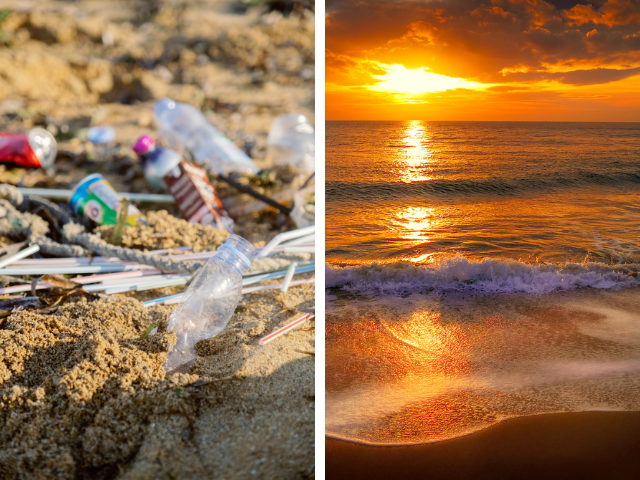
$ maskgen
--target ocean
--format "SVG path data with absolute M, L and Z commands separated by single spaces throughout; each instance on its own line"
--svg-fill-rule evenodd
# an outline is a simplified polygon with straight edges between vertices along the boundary
M 429 443 L 470 433 L 509 418 L 546 413 L 595 410 L 640 411 L 640 196 L 640 123 L 470 122 L 329 122 L 326 128 L 326 432 L 331 437 L 365 443 L 387 445 Z

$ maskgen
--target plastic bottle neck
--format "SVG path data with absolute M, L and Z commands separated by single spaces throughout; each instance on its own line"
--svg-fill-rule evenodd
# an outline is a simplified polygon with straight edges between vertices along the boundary
M 250 267 L 251 260 L 255 253 L 255 248 L 245 239 L 237 235 L 233 235 L 226 240 L 224 244 L 219 247 L 215 256 L 236 268 L 241 274 Z

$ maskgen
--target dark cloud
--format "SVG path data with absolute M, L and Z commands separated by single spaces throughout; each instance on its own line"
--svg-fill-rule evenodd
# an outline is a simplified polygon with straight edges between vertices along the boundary
M 565 84 L 579 86 L 603 84 L 621 80 L 640 74 L 640 67 L 635 68 L 623 69 L 616 69 L 598 68 L 586 70 L 575 70 L 567 72 L 518 72 L 506 75 L 505 80 L 509 82 L 515 82 L 549 80 L 555 80 Z
M 554 78 L 577 85 L 609 82 L 625 77 L 620 71 L 633 72 L 640 64 L 640 0 L 580 0 L 492 0 L 396 1 L 328 0 L 327 6 L 326 45 L 333 54 L 371 62 L 400 63 L 409 68 L 428 67 L 435 73 L 492 83 L 539 78 Z M 573 75 L 552 72 L 574 68 Z M 598 69 L 589 77 L 583 71 Z

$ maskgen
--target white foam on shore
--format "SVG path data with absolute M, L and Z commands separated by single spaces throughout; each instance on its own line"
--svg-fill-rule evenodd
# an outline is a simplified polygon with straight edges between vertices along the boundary
M 461 256 L 443 259 L 438 265 L 415 265 L 409 262 L 401 262 L 342 267 L 326 265 L 325 287 L 338 287 L 349 292 L 364 295 L 399 294 L 429 290 L 448 290 L 467 291 L 475 293 L 520 293 L 543 294 L 555 291 L 570 290 L 588 287 L 602 289 L 616 289 L 640 286 L 640 281 L 637 277 L 638 265 L 607 265 L 595 263 L 556 265 L 552 264 L 531 265 L 522 262 L 491 259 L 472 261 Z

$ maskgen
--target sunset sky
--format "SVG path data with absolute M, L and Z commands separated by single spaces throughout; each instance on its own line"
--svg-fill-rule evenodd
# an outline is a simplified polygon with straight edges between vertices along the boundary
M 556 121 L 640 121 L 640 0 L 467 0 L 415 1 L 326 0 L 326 120 L 360 119 L 365 120 L 533 120 Z

